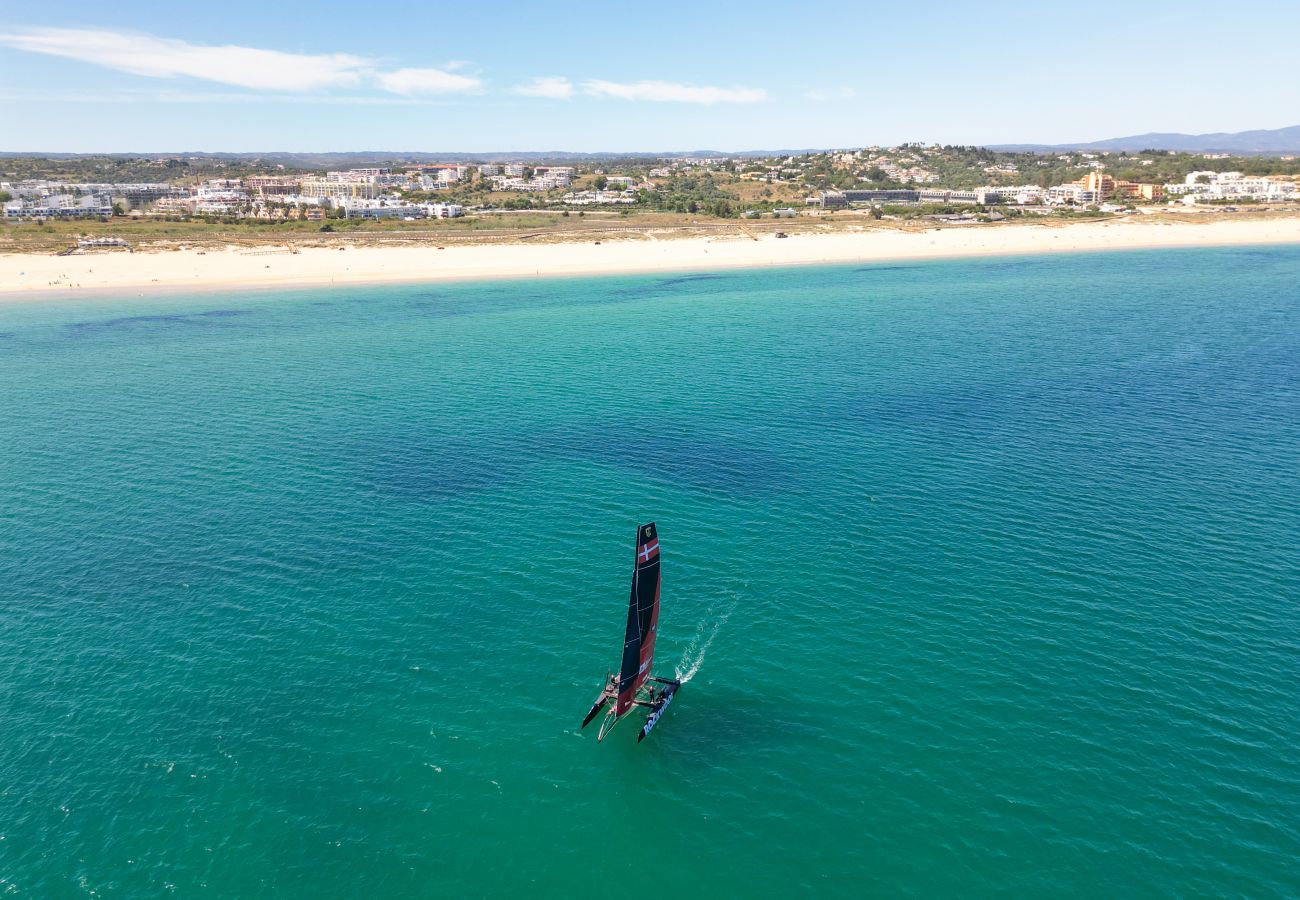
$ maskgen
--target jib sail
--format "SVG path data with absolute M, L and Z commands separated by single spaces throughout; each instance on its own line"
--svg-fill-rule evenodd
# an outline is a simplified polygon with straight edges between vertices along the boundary
M 660 594 L 660 553 L 656 527 L 653 522 L 639 527 L 624 647 L 619 677 L 616 715 L 622 715 L 632 706 L 637 690 L 651 674 L 657 628 Z

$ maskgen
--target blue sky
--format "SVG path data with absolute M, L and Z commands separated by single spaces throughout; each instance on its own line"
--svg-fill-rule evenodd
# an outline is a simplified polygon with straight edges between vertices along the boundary
M 1300 124 L 1300 3 L 1247 0 L 1229 5 L 1187 2 L 1060 4 L 1040 2 L 941 3 L 807 2 L 604 4 L 353 2 L 90 3 L 24 4 L 6 0 L 0 19 L 0 151 L 549 150 L 597 151 L 845 147 L 912 140 L 969 143 L 1080 141 L 1150 131 L 1230 131 Z

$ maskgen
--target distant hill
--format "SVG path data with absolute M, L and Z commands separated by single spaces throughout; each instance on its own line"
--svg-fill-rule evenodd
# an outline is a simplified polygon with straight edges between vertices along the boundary
M 1189 152 L 1225 152 L 1240 155 L 1268 155 L 1284 153 L 1300 153 L 1300 125 L 1270 130 L 1255 130 L 1232 133 L 1210 133 L 1193 135 L 1177 133 L 1149 133 L 1089 142 L 1050 145 L 1034 144 L 996 145 L 989 149 L 1010 151 L 1123 150 L 1136 151 L 1144 149 L 1156 149 Z

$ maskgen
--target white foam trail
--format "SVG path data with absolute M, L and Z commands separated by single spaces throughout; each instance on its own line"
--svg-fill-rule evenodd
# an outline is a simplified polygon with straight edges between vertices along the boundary
M 715 617 L 715 608 L 711 607 L 697 628 L 697 631 L 685 650 L 682 657 L 675 670 L 675 678 L 683 684 L 690 681 L 698 672 L 712 643 L 739 603 L 739 597 L 734 594 L 721 613 Z

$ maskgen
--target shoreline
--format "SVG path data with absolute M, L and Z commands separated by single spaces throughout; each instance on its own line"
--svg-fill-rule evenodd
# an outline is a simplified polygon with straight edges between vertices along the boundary
M 252 252 L 232 246 L 221 250 L 167 250 L 70 255 L 0 254 L 0 302 L 195 289 L 206 292 L 287 288 L 652 273 L 846 263 L 866 264 L 908 260 L 1151 249 L 1300 243 L 1300 217 L 1202 222 L 1153 221 L 1134 218 L 1053 225 L 1039 223 L 950 226 L 917 231 L 882 228 L 822 233 L 794 232 L 783 240 L 767 233 L 755 239 L 738 229 L 734 235 L 657 238 L 652 232 L 631 239 L 542 243 L 503 242 L 463 246 L 347 246 L 343 248 L 307 247 L 295 252 Z

